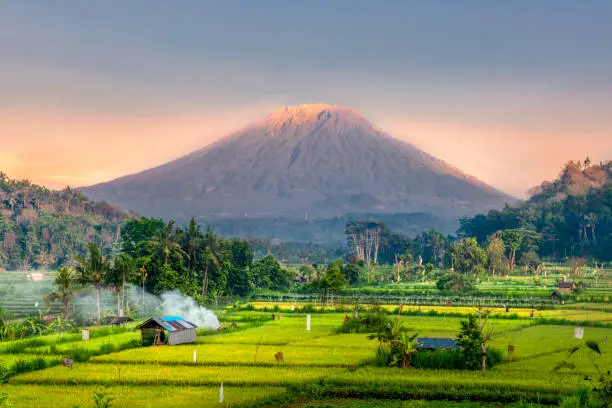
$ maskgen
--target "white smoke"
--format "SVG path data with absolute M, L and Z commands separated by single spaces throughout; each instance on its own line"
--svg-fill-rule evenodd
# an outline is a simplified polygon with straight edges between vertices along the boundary
M 216 329 L 220 327 L 219 320 L 213 312 L 197 304 L 193 299 L 186 296 L 177 291 L 164 292 L 160 296 L 156 296 L 135 285 L 127 284 L 125 291 L 126 306 L 123 310 L 125 314 L 136 319 L 144 319 L 154 316 L 172 315 L 179 316 L 201 328 Z M 60 314 L 64 311 L 60 299 L 54 299 L 50 305 L 44 298 L 55 290 L 50 279 L 39 282 L 28 281 L 23 278 L 9 285 L 0 284 L 0 306 L 14 316 L 33 315 L 50 312 Z M 79 315 L 90 320 L 95 320 L 97 316 L 95 289 L 90 286 L 85 288 L 76 288 L 70 307 L 71 311 L 71 318 L 75 318 Z M 100 302 L 102 315 L 119 315 L 116 293 L 112 288 L 102 288 Z M 32 306 L 28 308 L 11 306 L 17 301 L 25 301 Z
M 216 329 L 220 327 L 219 321 L 216 315 L 211 311 L 199 305 L 191 298 L 185 296 L 178 291 L 163 292 L 160 297 L 162 302 L 161 307 L 163 315 L 181 316 L 184 319 L 195 324 L 196 325 L 201 328 Z

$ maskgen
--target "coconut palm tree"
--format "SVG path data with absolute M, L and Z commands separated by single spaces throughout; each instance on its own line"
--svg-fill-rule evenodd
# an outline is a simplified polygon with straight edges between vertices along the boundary
M 58 271 L 54 281 L 57 290 L 54 294 L 61 299 L 64 307 L 64 317 L 67 321 L 69 319 L 70 309 L 70 302 L 72 298 L 73 294 L 73 288 L 77 281 L 77 276 L 75 270 L 69 267 L 60 267 Z
M 159 235 L 152 239 L 151 244 L 154 250 L 164 262 L 164 264 L 168 264 L 171 258 L 177 258 L 181 259 L 188 256 L 183 250 L 178 242 L 175 241 L 174 227 L 175 223 L 172 219 L 164 228 Z
M 117 299 L 117 312 L 119 316 L 125 305 L 125 290 L 126 282 L 134 275 L 136 267 L 134 259 L 127 254 L 122 254 L 115 258 L 113 267 L 108 269 L 105 279 L 106 283 L 114 287 Z
M 100 289 L 110 265 L 103 255 L 99 247 L 95 243 L 91 243 L 87 246 L 88 250 L 88 258 L 83 258 L 77 255 L 76 259 L 77 263 L 76 270 L 78 274 L 78 280 L 81 285 L 93 285 L 96 293 L 97 315 L 97 323 L 100 324 L 101 319 L 100 296 Z

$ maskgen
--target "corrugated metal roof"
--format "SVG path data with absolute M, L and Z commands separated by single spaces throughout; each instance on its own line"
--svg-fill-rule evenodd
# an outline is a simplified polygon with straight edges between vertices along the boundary
M 180 321 L 184 320 L 182 317 L 178 316 L 162 316 L 161 319 L 167 322 L 176 321 Z
M 141 328 L 151 321 L 155 322 L 158 325 L 169 332 L 173 332 L 180 331 L 188 329 L 194 329 L 198 327 L 194 324 L 184 320 L 180 317 L 176 316 L 167 316 L 163 317 L 153 317 L 149 319 L 136 328 Z M 170 320 L 166 319 L 170 318 Z
M 418 349 L 459 349 L 457 344 L 457 340 L 452 338 L 428 338 L 425 337 L 421 338 L 417 338 L 417 342 L 416 347 Z

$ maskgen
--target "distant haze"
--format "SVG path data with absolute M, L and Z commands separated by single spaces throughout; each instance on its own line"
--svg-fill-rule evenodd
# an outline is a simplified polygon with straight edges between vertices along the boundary
M 209 144 L 267 112 L 275 109 L 277 105 L 268 105 L 189 116 L 127 117 L 88 117 L 37 115 L 25 117 L 0 112 L 3 148 L 0 154 L 0 169 L 15 178 L 29 178 L 34 182 L 53 188 L 90 185 L 144 170 L 176 158 Z M 501 126 L 468 125 L 457 123 L 430 122 L 398 116 L 391 116 L 383 114 L 374 115 L 373 122 L 399 139 L 408 141 L 489 184 L 517 197 L 525 197 L 526 191 L 543 181 L 555 178 L 564 163 L 571 159 L 582 159 L 588 155 L 595 162 L 612 158 L 612 132 L 593 132 L 579 137 L 566 133 L 528 131 Z

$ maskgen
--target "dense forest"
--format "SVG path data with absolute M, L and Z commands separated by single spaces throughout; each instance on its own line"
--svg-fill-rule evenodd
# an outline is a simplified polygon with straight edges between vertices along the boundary
M 429 264 L 437 268 L 452 268 L 456 259 L 454 247 L 468 238 L 475 238 L 476 244 L 488 254 L 489 261 L 483 267 L 493 270 L 512 269 L 517 265 L 535 269 L 543 260 L 564 261 L 575 258 L 587 258 L 606 262 L 612 260 L 612 162 L 593 164 L 587 160 L 567 162 L 556 180 L 544 183 L 533 190 L 530 198 L 522 203 L 460 220 L 460 227 L 455 237 L 431 228 L 406 234 L 404 228 L 394 228 L 395 215 L 389 215 L 390 225 L 379 220 L 349 218 L 336 220 L 344 232 L 345 244 L 327 244 L 316 241 L 308 243 L 282 241 L 279 237 L 221 240 L 210 228 L 202 232 L 195 222 L 183 228 L 160 220 L 137 219 L 134 214 L 127 214 L 104 202 L 91 202 L 79 192 L 70 188 L 54 191 L 23 181 L 10 180 L 0 172 L 0 269 L 56 268 L 85 253 L 87 244 L 96 243 L 105 255 L 125 253 L 136 259 L 152 256 L 151 247 L 134 249 L 129 242 L 153 242 L 165 233 L 165 240 L 173 239 L 189 257 L 187 265 L 172 259 L 157 261 L 157 273 L 165 264 L 180 275 L 185 267 L 193 280 L 194 288 L 202 285 L 204 261 L 213 275 L 222 269 L 224 259 L 240 269 L 249 270 L 253 260 L 269 256 L 288 263 L 323 264 L 339 258 L 352 263 L 399 265 L 413 262 L 420 267 Z M 205 249 L 208 241 L 213 241 L 223 249 L 212 264 L 201 257 L 217 250 Z M 185 247 L 184 239 L 196 239 L 203 252 L 195 258 Z M 152 290 L 164 280 L 163 274 L 151 274 L 147 285 Z M 142 222 L 152 230 L 135 240 L 131 235 Z M 238 262 L 231 246 L 240 246 L 246 259 Z M 198 238 L 184 238 L 184 234 Z
M 111 252 L 119 243 L 121 224 L 132 216 L 105 202 L 92 202 L 78 191 L 69 188 L 59 191 L 51 190 L 31 183 L 27 180 L 11 180 L 4 173 L 0 172 L 0 269 L 54 268 L 72 259 L 77 255 L 83 255 L 88 243 L 95 242 L 107 252 Z
M 460 236 L 476 238 L 481 245 L 485 245 L 493 238 L 498 237 L 507 242 L 512 241 L 512 257 L 518 261 L 525 263 L 536 257 L 555 260 L 577 257 L 593 258 L 603 261 L 612 261 L 612 161 L 593 165 L 588 158 L 584 161 L 571 161 L 566 164 L 556 180 L 544 183 L 532 190 L 531 198 L 520 205 L 491 211 L 487 214 L 461 219 Z
M 247 241 L 239 239 L 220 239 L 210 228 L 203 230 L 193 219 L 185 229 L 171 221 L 166 224 L 163 220 L 143 217 L 139 219 L 129 220 L 121 231 L 121 262 L 128 266 L 129 271 L 124 273 L 130 280 L 154 293 L 177 289 L 193 297 L 202 297 L 202 300 L 212 301 L 223 296 L 245 296 L 255 289 L 285 290 L 291 282 L 291 276 L 273 256 L 266 256 L 255 261 L 253 250 Z

